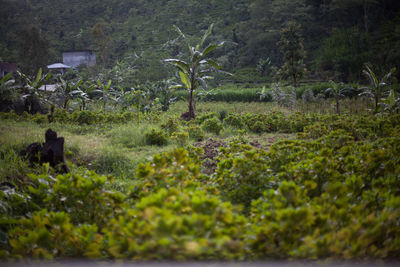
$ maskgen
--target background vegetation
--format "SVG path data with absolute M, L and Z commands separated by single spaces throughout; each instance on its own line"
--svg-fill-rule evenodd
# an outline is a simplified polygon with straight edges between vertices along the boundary
M 114 66 L 116 62 L 128 61 L 137 71 L 133 80 L 140 82 L 161 80 L 170 77 L 169 69 L 159 63 L 161 59 L 176 57 L 184 50 L 172 25 L 176 25 L 189 36 L 198 36 L 208 28 L 211 23 L 215 24 L 214 30 L 209 42 L 225 40 L 229 42 L 219 51 L 215 51 L 214 56 L 224 69 L 234 73 L 246 73 L 247 78 L 240 75 L 231 79 L 242 82 L 270 80 L 274 73 L 274 69 L 283 65 L 283 57 L 277 44 L 280 39 L 280 30 L 291 20 L 301 25 L 300 32 L 304 42 L 306 72 L 304 76 L 308 79 L 322 79 L 342 81 L 357 81 L 362 77 L 361 72 L 364 62 L 370 62 L 379 67 L 376 71 L 380 74 L 395 66 L 399 69 L 399 2 L 395 0 L 329 0 L 323 1 L 303 0 L 289 1 L 283 0 L 273 1 L 269 0 L 221 1 L 210 0 L 202 1 L 165 0 L 161 1 L 141 0 L 104 1 L 100 0 L 83 2 L 62 0 L 52 1 L 41 0 L 21 1 L 1 0 L 0 27 L 0 60 L 17 62 L 24 72 L 36 72 L 38 68 L 50 63 L 61 62 L 61 51 L 81 49 L 92 49 L 96 51 L 100 65 L 109 68 Z M 257 72 L 257 65 L 264 65 L 261 72 Z M 395 75 L 399 79 L 399 71 Z

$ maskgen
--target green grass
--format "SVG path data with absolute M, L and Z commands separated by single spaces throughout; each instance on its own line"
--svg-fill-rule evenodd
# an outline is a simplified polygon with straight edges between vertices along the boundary
M 176 142 L 170 137 L 171 133 L 168 134 L 168 144 L 164 146 L 152 146 L 146 145 L 145 134 L 152 128 L 159 128 L 171 119 L 179 124 L 178 131 L 185 131 L 185 122 L 179 121 L 179 116 L 188 109 L 186 101 L 179 101 L 172 104 L 169 111 L 164 113 L 159 113 L 157 120 L 122 123 L 106 123 L 90 125 L 79 125 L 72 123 L 38 123 L 31 121 L 0 120 L 0 181 L 24 177 L 28 173 L 36 171 L 18 156 L 19 152 L 31 143 L 36 142 L 44 142 L 44 133 L 50 127 L 65 139 L 65 153 L 69 164 L 89 168 L 103 174 L 112 174 L 121 183 L 127 186 L 135 183 L 136 173 L 136 167 L 141 163 L 148 161 L 154 154 L 167 151 L 177 146 Z M 240 113 L 258 113 L 263 114 L 273 112 L 282 112 L 287 115 L 293 112 L 335 114 L 335 108 L 333 98 L 309 103 L 298 101 L 295 107 L 289 108 L 279 106 L 271 102 L 206 102 L 196 101 L 196 109 L 198 115 L 214 112 L 219 116 L 219 114 Z M 342 114 L 361 114 L 366 113 L 368 108 L 373 106 L 371 101 L 357 98 L 340 100 Z M 258 142 L 263 146 L 267 147 L 278 138 L 293 138 L 294 135 L 276 134 L 263 134 L 259 135 L 246 132 L 243 137 L 252 142 Z M 223 124 L 225 128 L 217 135 L 209 132 L 205 132 L 205 140 L 211 138 L 215 139 L 230 140 L 236 138 L 240 135 L 238 129 Z M 226 87 L 220 91 L 239 90 L 239 88 L 233 89 Z M 188 140 L 188 145 L 193 144 L 196 140 Z

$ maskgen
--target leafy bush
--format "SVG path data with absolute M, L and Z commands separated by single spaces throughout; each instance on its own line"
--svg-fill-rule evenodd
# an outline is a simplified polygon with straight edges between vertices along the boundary
M 177 146 L 184 147 L 187 143 L 189 135 L 187 132 L 183 132 L 181 131 L 179 132 L 173 132 L 171 138 L 175 140 L 175 142 L 179 145 Z
M 243 236 L 246 219 L 242 216 L 235 213 L 230 203 L 219 200 L 216 196 L 212 196 L 201 190 L 182 190 L 175 188 L 162 189 L 142 199 L 136 203 L 135 208 L 126 210 L 125 214 L 111 220 L 109 226 L 104 229 L 107 251 L 112 258 L 121 259 L 129 258 L 135 260 L 158 260 L 162 259 L 179 260 L 243 259 L 245 255 L 244 250 Z
M 212 118 L 217 118 L 217 113 L 213 112 L 208 112 L 210 113 L 202 114 L 197 116 L 195 122 L 196 120 L 196 123 L 200 125 L 205 121 Z
M 166 122 L 165 123 L 161 125 L 161 128 L 165 130 L 170 136 L 172 133 L 177 131 L 179 127 L 179 124 L 177 120 L 173 118 L 168 118 Z
M 134 186 L 131 191 L 131 195 L 135 197 L 143 196 L 162 188 L 178 187 L 177 186 L 188 188 L 198 188 L 202 186 L 199 182 L 204 180 L 205 178 L 199 171 L 201 164 L 198 155 L 189 155 L 188 151 L 182 148 L 178 148 L 168 152 L 154 155 L 152 161 L 145 164 L 141 163 L 136 170 L 139 181 L 138 185 Z
M 49 212 L 44 209 L 39 212 L 34 213 L 31 218 L 23 219 L 19 220 L 19 226 L 10 231 L 9 235 L 11 248 L 10 256 L 19 259 L 27 258 L 46 259 L 52 259 L 56 257 L 80 257 L 99 258 L 102 256 L 96 250 L 101 240 L 101 235 L 98 234 L 98 229 L 96 225 L 85 224 L 77 226 L 72 224 L 67 213 L 61 212 Z
M 250 207 L 251 201 L 262 196 L 263 191 L 271 187 L 275 182 L 270 177 L 269 167 L 266 163 L 266 155 L 265 151 L 255 151 L 251 146 L 234 144 L 227 148 L 221 148 L 222 155 L 219 160 L 217 168 L 212 178 L 217 188 L 221 193 L 221 195 L 234 204 L 240 204 L 244 206 L 246 212 L 248 212 Z M 241 153 L 236 153 L 241 150 Z
M 147 146 L 148 145 L 153 145 L 162 146 L 167 145 L 168 141 L 168 138 L 164 131 L 158 129 L 152 128 L 150 131 L 150 132 L 145 133 L 145 138 Z
M 223 128 L 223 127 L 222 123 L 215 117 L 208 119 L 203 122 L 202 124 L 202 128 L 206 131 L 214 133 L 218 136 Z
M 188 128 L 187 129 L 188 133 L 190 138 L 196 141 L 201 141 L 203 140 L 205 135 L 204 132 L 201 127 L 195 124 L 189 124 Z
M 239 114 L 231 113 L 224 119 L 224 123 L 226 123 L 226 124 L 234 127 L 237 128 L 241 129 L 245 127 L 245 124 L 242 117 Z

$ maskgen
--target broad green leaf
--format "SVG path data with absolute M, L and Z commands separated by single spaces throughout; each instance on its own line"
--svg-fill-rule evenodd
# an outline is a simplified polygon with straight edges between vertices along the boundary
M 42 74 L 42 68 L 39 68 L 39 70 L 36 77 L 35 83 L 38 84 L 41 78 Z
M 173 65 L 183 72 L 185 73 L 189 73 L 190 72 L 190 68 L 189 64 L 182 60 L 176 59 L 165 59 L 164 62 L 169 63 Z
M 202 53 L 202 57 L 205 57 L 206 56 L 217 48 L 218 48 L 224 45 L 225 42 L 222 42 L 218 44 L 211 44 L 204 49 Z
M 211 59 L 207 59 L 204 61 L 206 61 L 208 65 L 217 69 L 222 69 L 222 66 L 220 65 L 215 61 Z
M 190 89 L 190 83 L 189 78 L 187 74 L 182 72 L 179 72 L 180 77 L 183 84 L 189 89 Z
M 198 51 L 202 45 L 203 45 L 205 41 L 212 32 L 212 31 L 214 24 L 211 24 L 208 29 L 203 36 L 201 42 L 197 45 L 196 49 L 197 48 Z

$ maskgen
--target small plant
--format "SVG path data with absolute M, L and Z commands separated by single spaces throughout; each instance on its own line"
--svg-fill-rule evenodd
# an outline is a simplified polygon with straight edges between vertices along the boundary
M 224 124 L 225 123 L 228 125 L 232 126 L 236 128 L 243 129 L 245 126 L 245 124 L 242 117 L 238 114 L 234 113 L 230 113 L 224 120 Z
M 202 128 L 206 131 L 214 133 L 217 135 L 219 135 L 223 128 L 223 127 L 222 123 L 216 118 L 214 117 L 209 119 L 208 119 L 203 122 L 202 124 Z
M 400 108 L 400 97 L 397 95 L 395 90 L 393 89 L 392 88 L 389 92 L 387 97 L 386 98 L 382 98 L 380 104 L 382 108 L 382 111 L 387 113 L 392 114 L 399 112 Z
M 162 146 L 167 145 L 168 141 L 168 138 L 164 131 L 154 128 L 153 127 L 150 131 L 145 134 L 145 138 L 147 146 L 148 145 L 153 145 Z
M 330 81 L 330 83 L 331 87 L 325 90 L 325 93 L 329 95 L 331 95 L 335 98 L 336 108 L 336 112 L 339 116 L 340 114 L 340 109 L 339 102 L 340 98 L 344 98 L 346 94 L 346 92 L 349 92 L 353 90 L 354 89 L 350 87 L 346 87 L 343 83 L 336 83 L 332 81 Z
M 278 105 L 294 109 L 296 106 L 297 101 L 296 98 L 296 92 L 294 88 L 293 87 L 289 87 L 285 89 L 283 89 L 279 84 L 275 84 L 271 87 L 270 91 L 273 101 L 277 103 Z
M 14 78 L 13 80 L 12 77 L 13 73 L 11 72 L 5 76 L 0 79 L 0 101 L 9 101 L 15 97 L 15 91 L 12 87 L 12 86 L 15 82 Z
M 381 98 L 387 85 L 388 85 L 389 81 L 396 70 L 396 68 L 392 68 L 387 74 L 385 74 L 383 78 L 379 79 L 375 73 L 372 70 L 371 66 L 367 64 L 365 64 L 365 69 L 363 70 L 363 74 L 367 77 L 370 83 L 370 87 L 361 88 L 365 91 L 360 94 L 361 95 L 365 95 L 373 99 L 374 99 L 375 107 L 375 113 L 377 113 L 378 112 L 379 104 Z
M 227 117 L 228 113 L 226 110 L 222 110 L 218 112 L 218 118 L 221 122 Z
M 177 131 L 179 127 L 178 121 L 175 119 L 171 117 L 165 122 L 165 123 L 161 125 L 161 128 L 165 130 L 170 136 L 172 133 Z
M 59 98 L 62 100 L 63 104 L 63 109 L 67 110 L 69 101 L 74 98 L 78 98 L 79 96 L 84 97 L 85 93 L 79 88 L 83 82 L 83 80 L 79 80 L 75 83 L 70 82 L 60 78 L 60 82 L 61 82 L 57 88 L 57 93 L 59 94 Z
M 188 126 L 187 130 L 189 134 L 189 138 L 196 141 L 201 141 L 203 140 L 205 135 L 204 132 L 201 127 L 193 123 Z
M 51 76 L 51 74 L 49 73 L 45 74 L 47 75 L 42 75 L 42 69 L 40 68 L 37 74 L 35 79 L 31 79 L 26 75 L 20 72 L 17 72 L 22 79 L 24 83 L 23 93 L 22 98 L 27 100 L 29 104 L 28 111 L 30 114 L 35 113 L 39 110 L 35 110 L 35 103 L 38 99 L 41 100 L 45 101 L 45 100 L 41 93 L 39 89 Z
M 187 132 L 180 131 L 178 132 L 173 132 L 171 138 L 179 145 L 177 146 L 184 147 L 187 143 L 189 135 Z

